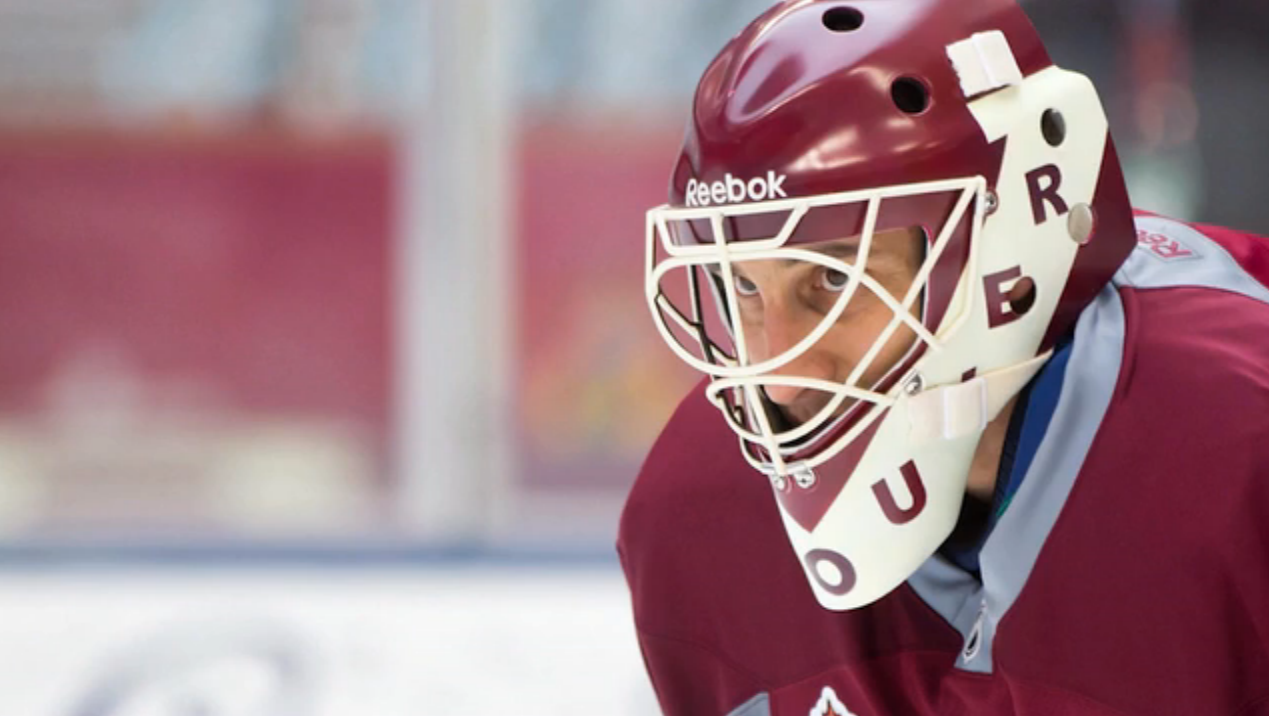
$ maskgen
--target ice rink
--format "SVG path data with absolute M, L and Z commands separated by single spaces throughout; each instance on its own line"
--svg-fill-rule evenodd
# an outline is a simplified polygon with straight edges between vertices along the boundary
M 627 716 L 657 714 L 634 638 L 625 586 L 615 565 L 455 565 L 419 568 L 325 569 L 261 566 L 243 569 L 185 567 L 4 572 L 0 579 L 0 714 L 11 716 Z

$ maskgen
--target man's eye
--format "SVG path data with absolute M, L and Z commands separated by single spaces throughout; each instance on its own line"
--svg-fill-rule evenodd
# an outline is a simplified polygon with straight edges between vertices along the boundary
M 743 297 L 752 297 L 758 295 L 759 289 L 755 283 L 747 278 L 738 274 L 734 274 L 734 286 L 738 294 Z
M 821 272 L 820 285 L 824 290 L 835 292 L 841 292 L 846 288 L 849 282 L 849 277 L 846 273 L 832 269 L 827 269 Z

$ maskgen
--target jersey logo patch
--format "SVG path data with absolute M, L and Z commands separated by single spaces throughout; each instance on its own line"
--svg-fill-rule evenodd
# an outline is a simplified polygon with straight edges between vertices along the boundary
M 1175 238 L 1161 233 L 1138 228 L 1137 233 L 1138 247 L 1157 259 L 1170 262 L 1198 259 L 1202 256 L 1187 245 Z
M 809 712 L 809 716 L 857 716 L 843 705 L 831 687 L 825 687 L 817 703 Z

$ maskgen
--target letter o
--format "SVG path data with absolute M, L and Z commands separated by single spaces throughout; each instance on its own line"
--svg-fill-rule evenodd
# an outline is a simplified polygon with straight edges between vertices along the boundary
M 857 581 L 857 577 L 854 567 L 846 557 L 830 550 L 816 549 L 807 553 L 804 561 L 809 572 L 822 589 L 835 596 L 844 596 L 853 590 Z M 820 570 L 821 564 L 826 564 L 837 570 L 840 576 L 835 584 L 825 579 Z
M 761 201 L 766 199 L 768 194 L 767 183 L 763 178 L 759 177 L 752 180 L 748 183 L 747 189 L 749 197 L 751 201 Z

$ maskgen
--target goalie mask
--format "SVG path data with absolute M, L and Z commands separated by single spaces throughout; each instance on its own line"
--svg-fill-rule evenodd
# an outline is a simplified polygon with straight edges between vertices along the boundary
M 1028 382 L 1135 245 L 1131 211 L 1101 104 L 1088 79 L 1053 66 L 1031 25 L 1012 0 L 786 0 L 767 12 L 731 42 L 707 69 L 698 88 L 683 150 L 672 177 L 671 202 L 648 213 L 646 296 L 660 333 L 683 360 L 712 378 L 706 393 L 736 433 L 746 460 L 771 482 L 790 541 L 822 606 L 841 610 L 873 603 L 907 579 L 951 533 L 958 517 L 973 456 L 984 429 Z

